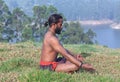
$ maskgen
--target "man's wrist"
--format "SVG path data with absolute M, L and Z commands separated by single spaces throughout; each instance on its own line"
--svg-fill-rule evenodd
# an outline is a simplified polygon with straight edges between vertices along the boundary
M 81 61 L 81 64 L 79 68 L 83 68 L 82 67 L 84 63 Z

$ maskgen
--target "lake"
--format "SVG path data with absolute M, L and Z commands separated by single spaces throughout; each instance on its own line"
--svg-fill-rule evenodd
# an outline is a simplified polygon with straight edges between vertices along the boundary
M 95 37 L 97 38 L 95 38 L 100 45 L 107 46 L 110 48 L 120 48 L 120 29 L 114 29 L 112 28 L 108 25 L 100 25 L 96 26 L 88 25 L 82 25 L 82 27 L 83 27 L 85 31 L 89 29 L 90 28 L 95 32 L 97 36 Z

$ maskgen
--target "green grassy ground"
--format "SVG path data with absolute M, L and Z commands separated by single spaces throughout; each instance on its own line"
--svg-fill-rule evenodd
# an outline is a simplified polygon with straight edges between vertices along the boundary
M 72 74 L 60 73 L 52 72 L 45 70 L 47 71 L 43 71 L 39 69 L 39 62 L 41 50 L 41 44 L 37 43 L 29 42 L 23 42 L 25 43 L 12 44 L 4 43 L 0 43 L 0 82 L 120 82 L 120 49 L 112 49 L 101 46 L 95 45 L 64 45 L 64 47 L 76 53 L 82 53 L 82 54 L 85 58 L 85 62 L 90 63 L 95 67 L 97 72 L 91 74 L 91 73 L 81 70 L 78 72 L 71 75 Z

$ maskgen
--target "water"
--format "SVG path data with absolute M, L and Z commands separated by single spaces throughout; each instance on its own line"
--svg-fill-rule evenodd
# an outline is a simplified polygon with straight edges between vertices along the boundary
M 110 48 L 120 48 L 120 28 L 119 30 L 117 29 L 113 29 L 108 25 L 102 25 L 96 26 L 86 25 L 82 25 L 82 27 L 86 30 L 88 30 L 90 28 L 96 33 L 97 37 L 95 38 L 100 45 L 108 46 Z

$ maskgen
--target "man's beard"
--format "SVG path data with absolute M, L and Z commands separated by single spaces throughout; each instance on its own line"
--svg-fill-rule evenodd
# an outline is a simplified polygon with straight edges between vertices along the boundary
M 61 34 L 61 31 L 62 29 L 58 27 L 56 27 L 55 32 L 57 34 Z

